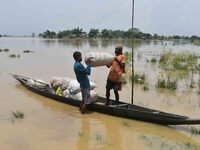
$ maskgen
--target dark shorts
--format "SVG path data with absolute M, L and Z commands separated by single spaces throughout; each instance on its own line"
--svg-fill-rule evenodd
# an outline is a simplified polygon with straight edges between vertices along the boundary
M 122 88 L 122 82 L 112 82 L 114 81 L 107 80 L 106 89 L 109 90 L 113 89 L 118 91 L 119 89 L 121 92 Z

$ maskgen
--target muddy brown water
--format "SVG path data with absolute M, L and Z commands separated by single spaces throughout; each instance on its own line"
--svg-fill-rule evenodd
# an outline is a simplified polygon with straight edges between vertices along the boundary
M 72 53 L 76 50 L 80 50 L 83 54 L 92 51 L 101 51 L 113 53 L 114 47 L 119 44 L 124 45 L 124 51 L 132 50 L 128 41 L 116 40 L 112 41 L 108 40 L 103 41 L 99 40 L 68 40 L 64 41 L 52 40 L 45 40 L 37 38 L 0 38 L 0 49 L 9 48 L 8 52 L 0 51 L 0 132 L 0 149 L 5 150 L 41 150 L 45 149 L 52 150 L 80 150 L 97 149 L 120 150 L 139 149 L 143 150 L 178 149 L 200 149 L 200 136 L 192 134 L 190 130 L 191 126 L 163 126 L 101 114 L 94 112 L 82 115 L 76 107 L 60 103 L 38 95 L 27 90 L 11 77 L 8 73 L 14 73 L 49 82 L 52 77 L 57 76 L 65 76 L 75 78 L 73 70 L 73 62 Z M 134 91 L 134 103 L 143 106 L 160 110 L 189 116 L 193 118 L 200 118 L 200 98 L 196 91 L 189 91 L 178 90 L 175 92 L 156 90 L 152 84 L 149 91 L 144 92 L 140 86 L 136 85 Z M 188 50 L 198 54 L 200 48 L 190 44 L 179 44 L 175 45 L 171 42 L 162 43 L 158 41 L 136 41 L 134 47 L 136 55 L 135 62 L 135 71 L 148 74 L 148 79 L 151 84 L 156 79 L 155 77 L 159 72 L 156 67 L 146 63 L 146 59 L 153 57 L 158 57 L 162 49 L 172 49 L 176 52 Z M 105 96 L 105 90 L 106 78 L 109 71 L 106 67 L 100 67 L 96 68 L 92 68 L 92 73 L 89 79 L 97 84 L 96 92 L 101 96 Z M 131 102 L 131 84 L 126 84 L 120 94 L 120 99 L 127 102 Z M 11 111 L 21 110 L 25 115 L 24 119 L 19 119 L 11 122 Z M 12 58 L 8 56 L 12 54 L 20 55 L 20 57 Z M 31 53 L 23 53 L 24 49 L 34 51 Z M 194 127 L 200 130 L 200 125 Z

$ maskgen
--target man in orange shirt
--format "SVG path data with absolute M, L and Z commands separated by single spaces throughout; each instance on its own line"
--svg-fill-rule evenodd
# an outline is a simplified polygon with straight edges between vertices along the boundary
M 107 100 L 106 105 L 109 105 L 110 101 L 109 102 L 110 96 L 110 90 L 113 89 L 114 91 L 116 101 L 117 105 L 119 101 L 119 95 L 118 91 L 121 90 L 122 90 L 122 85 L 121 78 L 123 73 L 125 73 L 125 56 L 123 54 L 122 50 L 123 50 L 122 46 L 117 46 L 116 48 L 115 46 L 115 50 L 116 58 L 112 61 L 111 65 L 110 65 L 106 67 L 110 68 L 110 70 L 109 74 L 107 78 L 106 91 L 106 96 Z

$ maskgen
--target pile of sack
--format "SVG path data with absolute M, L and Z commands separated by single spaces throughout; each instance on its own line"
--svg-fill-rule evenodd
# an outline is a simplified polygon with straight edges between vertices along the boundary
M 80 100 L 82 100 L 81 90 L 80 85 L 77 80 L 65 77 L 53 77 L 50 82 L 51 86 L 55 89 L 55 92 L 58 88 L 62 90 L 62 96 L 69 98 Z M 90 91 L 91 101 L 94 102 L 97 100 L 97 93 L 93 90 L 96 88 L 96 84 L 92 82 L 90 82 Z
M 32 80 L 34 79 L 29 79 L 27 82 L 28 85 L 33 86 L 37 86 L 39 88 L 44 88 L 48 85 L 42 80 L 40 79 Z
M 85 61 L 90 60 L 90 63 L 92 67 L 96 67 L 101 66 L 110 65 L 113 60 L 114 60 L 115 56 L 111 55 L 110 53 L 100 52 L 89 52 L 91 53 L 86 53 L 85 56 Z

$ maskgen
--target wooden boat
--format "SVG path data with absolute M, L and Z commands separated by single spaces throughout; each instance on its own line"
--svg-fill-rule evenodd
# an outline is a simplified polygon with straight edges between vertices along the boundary
M 97 102 L 88 105 L 88 109 L 92 111 L 96 111 L 97 112 L 115 116 L 143 121 L 153 123 L 164 125 L 175 125 L 196 124 L 200 124 L 200 119 L 192 119 L 186 116 L 178 115 L 164 112 L 139 106 L 138 105 L 134 105 L 123 102 L 120 101 L 118 105 L 116 104 L 114 100 L 111 100 L 112 105 L 104 105 L 106 99 L 102 97 L 98 97 Z M 56 95 L 53 89 L 49 84 L 45 83 L 26 77 L 18 75 L 12 74 L 11 74 L 14 78 L 20 82 L 23 86 L 32 91 L 38 94 L 52 99 L 63 103 L 68 104 L 79 107 L 81 101 L 79 100 L 68 98 L 61 96 Z M 36 83 L 42 84 L 45 86 L 39 86 L 36 84 L 32 85 L 27 82 L 31 79 Z

